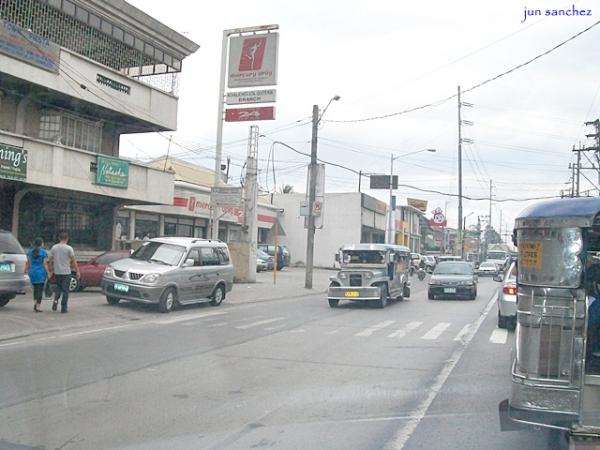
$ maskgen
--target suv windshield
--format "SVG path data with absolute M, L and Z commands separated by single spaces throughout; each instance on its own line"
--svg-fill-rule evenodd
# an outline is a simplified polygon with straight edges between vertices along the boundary
M 385 264 L 385 252 L 378 251 L 362 250 L 349 250 L 347 251 L 343 251 L 343 260 L 344 264 Z
M 470 275 L 472 272 L 472 265 L 465 263 L 457 263 L 449 262 L 447 263 L 440 263 L 434 271 L 434 275 Z
M 10 233 L 4 232 L 0 232 L 0 253 L 9 254 L 23 254 L 24 252 L 22 248 L 16 239 Z
M 172 266 L 178 265 L 185 252 L 185 248 L 180 246 L 159 242 L 149 242 L 136 250 L 131 256 L 132 259 L 159 263 Z

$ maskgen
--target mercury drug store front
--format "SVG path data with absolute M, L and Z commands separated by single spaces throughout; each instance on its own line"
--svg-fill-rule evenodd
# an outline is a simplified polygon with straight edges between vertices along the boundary
M 175 181 L 174 195 L 172 205 L 138 205 L 122 207 L 117 213 L 115 234 L 120 237 L 120 248 L 129 248 L 134 241 L 161 236 L 172 236 L 208 238 L 210 231 L 210 189 L 205 187 L 181 181 Z M 241 227 L 243 223 L 243 208 L 219 208 L 220 225 L 219 230 L 219 240 L 226 242 L 236 241 L 240 239 Z M 258 203 L 258 234 L 257 239 L 259 243 L 266 243 L 271 229 L 276 222 L 277 208 L 271 205 Z

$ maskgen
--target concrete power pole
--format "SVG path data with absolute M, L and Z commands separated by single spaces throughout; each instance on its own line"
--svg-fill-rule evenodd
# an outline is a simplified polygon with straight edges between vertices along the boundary
M 463 235 L 462 224 L 463 207 L 462 200 L 462 131 L 461 108 L 461 89 L 459 85 L 457 89 L 458 109 L 458 234 L 457 238 L 459 243 L 462 243 L 462 233 Z
M 489 192 L 489 213 L 488 224 L 490 228 L 493 228 L 492 223 L 492 181 L 490 178 L 489 187 L 490 191 Z
M 305 288 L 312 289 L 313 281 L 314 242 L 315 236 L 315 225 L 314 206 L 316 194 L 317 172 L 317 143 L 318 135 L 319 109 L 318 105 L 313 105 L 312 118 L 311 159 L 309 169 L 309 192 L 308 207 L 309 211 L 308 216 L 307 244 L 306 259 Z

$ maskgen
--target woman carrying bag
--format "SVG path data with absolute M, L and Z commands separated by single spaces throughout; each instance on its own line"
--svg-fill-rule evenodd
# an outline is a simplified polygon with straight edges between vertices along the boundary
M 41 307 L 41 303 L 48 271 L 48 252 L 43 247 L 43 240 L 40 238 L 36 238 L 34 242 L 35 246 L 27 252 L 27 256 L 26 271 L 30 278 L 31 283 L 33 287 L 34 311 L 37 312 L 42 312 Z

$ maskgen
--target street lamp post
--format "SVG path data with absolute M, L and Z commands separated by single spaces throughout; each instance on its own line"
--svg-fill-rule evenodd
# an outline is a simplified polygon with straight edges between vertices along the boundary
M 314 206 L 316 195 L 317 161 L 317 152 L 318 126 L 325 113 L 332 102 L 340 100 L 340 96 L 336 95 L 331 98 L 321 114 L 319 114 L 319 109 L 318 105 L 313 105 L 312 118 L 311 160 L 309 168 L 309 180 L 308 219 L 305 280 L 305 288 L 312 289 L 313 281 L 314 246 L 315 230 L 315 225 Z
M 436 149 L 423 149 L 416 151 L 407 153 L 395 156 L 391 153 L 390 164 L 389 194 L 389 202 L 386 239 L 386 243 L 391 244 L 395 244 L 394 210 L 393 205 L 393 164 L 395 160 L 404 157 L 424 152 L 436 152 Z

